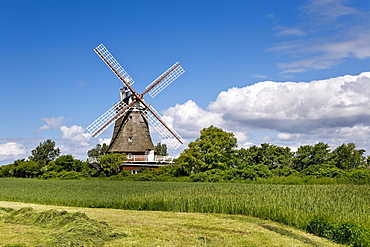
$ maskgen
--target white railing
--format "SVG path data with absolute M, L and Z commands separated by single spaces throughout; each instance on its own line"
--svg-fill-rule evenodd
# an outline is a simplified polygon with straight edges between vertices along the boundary
M 153 161 L 153 156 L 147 155 L 127 155 L 126 157 L 128 162 L 156 162 L 173 163 L 174 157 L 168 156 L 154 156 L 154 160 Z M 88 157 L 88 162 L 91 164 L 98 164 L 98 158 L 96 157 Z
M 166 156 L 155 156 L 155 160 L 159 162 L 164 162 L 173 163 L 174 157 Z
M 149 155 L 127 155 L 126 157 L 129 162 L 161 162 L 172 163 L 174 159 L 174 157 L 166 156 L 154 156 L 154 160 L 150 159 L 149 160 Z

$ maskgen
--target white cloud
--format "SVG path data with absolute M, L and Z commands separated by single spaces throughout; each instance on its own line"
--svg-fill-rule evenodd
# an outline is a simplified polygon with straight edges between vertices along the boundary
M 62 124 L 65 118 L 61 116 L 62 117 L 54 118 L 56 117 L 47 118 L 43 118 L 40 120 L 46 123 L 46 124 L 40 127 L 39 130 L 39 131 L 46 130 L 50 130 L 48 129 L 54 130 L 59 128 Z
M 283 36 L 287 35 L 294 36 L 304 36 L 307 34 L 298 28 L 294 27 L 277 27 L 274 29 L 279 30 L 276 35 Z
M 300 138 L 302 136 L 299 134 L 295 134 L 283 133 L 279 133 L 277 136 L 278 139 L 282 141 L 290 141 L 295 140 Z
M 346 6 L 342 0 L 312 0 L 302 7 L 301 18 L 301 22 L 295 26 L 289 27 L 283 27 L 279 26 L 274 28 L 277 35 L 290 37 L 291 39 L 275 45 L 268 50 L 282 53 L 285 57 L 286 62 L 281 62 L 277 65 L 282 71 L 282 73 L 298 73 L 314 69 L 324 69 L 329 68 L 340 63 L 345 59 L 365 59 L 370 57 L 370 48 L 369 44 L 370 36 L 370 13 Z M 294 36 L 302 36 L 305 35 L 305 39 L 294 39 Z M 343 20 L 344 16 L 347 19 Z
M 90 145 L 89 143 L 91 136 L 92 138 L 91 134 L 85 132 L 85 130 L 83 127 L 75 125 L 74 125 L 70 127 L 65 126 L 61 126 L 60 129 L 60 130 L 62 134 L 62 138 L 68 140 L 72 141 L 75 144 L 79 146 L 85 147 Z
M 243 88 L 232 88 L 225 92 L 220 93 L 216 101 L 211 103 L 208 108 L 213 113 L 222 114 L 224 119 L 231 120 L 238 123 L 261 129 L 261 128 L 272 129 L 283 132 L 304 132 L 308 133 L 315 129 L 323 127 L 337 127 L 352 126 L 358 123 L 367 123 L 370 119 L 370 115 L 367 110 L 370 108 L 370 73 L 368 72 L 357 76 L 346 76 L 307 83 L 295 83 L 291 82 L 279 83 L 270 81 L 262 82 Z
M 258 74 L 253 74 L 253 77 L 263 79 L 265 79 L 269 76 Z
M 100 145 L 101 143 L 101 145 L 104 144 L 109 145 L 111 141 L 111 138 L 99 138 L 98 140 Z
M 348 75 L 329 79 L 309 82 L 286 82 L 282 83 L 270 81 L 261 82 L 241 88 L 231 88 L 220 93 L 215 101 L 210 103 L 207 109 L 203 110 L 194 101 L 189 101 L 182 105 L 177 105 L 164 111 L 164 117 L 169 119 L 174 128 L 185 138 L 193 139 L 199 137 L 199 131 L 203 128 L 213 125 L 234 133 L 238 138 L 240 146 L 246 146 L 253 142 L 274 141 L 284 145 L 312 144 L 321 141 L 334 145 L 339 145 L 344 142 L 354 142 L 370 150 L 368 140 L 370 133 L 370 78 L 370 72 L 364 72 L 357 76 Z M 270 132 L 267 137 L 263 132 Z
M 303 6 L 303 10 L 305 14 L 317 16 L 326 20 L 334 19 L 339 17 L 342 16 L 350 15 L 354 15 L 359 13 L 359 11 L 354 8 L 348 7 L 344 5 L 345 1 L 343 0 L 310 0 L 307 5 Z
M 4 160 L 14 159 L 17 157 L 25 155 L 26 153 L 25 147 L 21 144 L 14 142 L 9 142 L 1 144 L 0 145 L 0 161 L 6 161 Z
M 189 100 L 185 104 L 179 105 L 179 104 L 164 111 L 163 114 L 164 119 L 172 126 L 181 134 L 183 138 L 192 138 L 198 134 L 200 130 L 211 125 L 220 126 L 224 126 L 224 121 L 221 114 L 215 113 L 208 111 L 204 110 L 198 106 L 194 101 Z

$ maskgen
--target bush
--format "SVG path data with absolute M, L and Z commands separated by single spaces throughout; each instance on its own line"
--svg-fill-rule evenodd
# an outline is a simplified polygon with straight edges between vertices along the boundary
M 189 177 L 191 178 L 193 182 L 206 182 L 207 180 L 208 175 L 204 172 L 200 172 L 200 173 L 193 174 Z
M 59 173 L 58 176 L 61 179 L 69 180 L 74 179 L 79 179 L 83 177 L 81 173 L 80 172 L 72 171 L 63 171 Z
M 301 172 L 302 175 L 307 176 L 313 176 L 317 178 L 325 177 L 336 178 L 341 178 L 346 176 L 346 172 L 341 169 L 340 169 L 333 165 L 323 164 L 319 164 L 321 165 L 313 165 L 308 167 L 302 171 Z
M 308 223 L 307 230 L 307 231 L 318 236 L 330 239 L 333 239 L 334 231 L 334 227 L 332 223 L 330 222 L 329 222 L 328 218 L 327 218 L 323 216 L 316 216 Z
M 256 172 L 257 177 L 264 178 L 269 178 L 273 176 L 273 174 L 270 169 L 269 171 L 269 167 L 268 165 L 260 164 L 258 165 L 254 165 L 250 167 Z
M 231 181 L 250 180 L 254 180 L 257 178 L 268 178 L 272 177 L 272 173 L 269 169 L 267 165 L 258 165 L 248 166 L 242 169 L 229 169 L 225 170 L 217 169 L 212 169 L 207 171 L 194 174 L 190 176 L 191 180 L 194 182 L 220 182 Z
M 367 235 L 368 230 L 360 227 L 350 222 L 334 223 L 326 217 L 322 216 L 315 216 L 308 224 L 307 231 L 318 236 L 327 238 L 333 240 L 338 243 L 343 244 L 350 245 L 356 247 L 366 247 L 370 246 L 370 240 L 368 234 Z
M 356 170 L 353 170 L 347 173 L 347 178 L 352 181 L 357 182 L 362 182 L 369 183 L 370 181 L 370 169 L 360 169 Z
M 296 175 L 298 172 L 294 169 L 287 167 L 281 167 L 283 168 L 273 169 L 272 171 L 275 177 L 276 176 L 281 177 L 285 177 L 293 175 Z
M 48 171 L 50 172 L 46 172 L 38 177 L 41 179 L 61 179 L 66 180 L 79 179 L 84 177 L 82 173 L 81 172 L 69 171 L 63 171 L 58 173 L 54 171 Z
M 48 171 L 50 172 L 46 172 L 39 176 L 38 178 L 43 179 L 50 179 L 57 178 L 58 176 L 58 172 L 52 171 Z

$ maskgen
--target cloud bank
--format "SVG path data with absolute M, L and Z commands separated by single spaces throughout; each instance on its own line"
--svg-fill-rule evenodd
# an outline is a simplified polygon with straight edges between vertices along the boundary
M 172 107 L 164 111 L 164 115 L 177 131 L 186 138 L 195 138 L 199 136 L 199 130 L 210 125 L 214 125 L 235 133 L 241 144 L 245 142 L 258 144 L 261 140 L 271 140 L 277 142 L 289 144 L 288 142 L 313 143 L 320 141 L 324 141 L 333 145 L 339 145 L 344 142 L 354 142 L 370 151 L 370 147 L 367 140 L 370 135 L 370 84 L 370 72 L 364 72 L 357 76 L 348 75 L 329 79 L 308 82 L 283 82 L 265 81 L 241 88 L 231 88 L 220 93 L 215 101 L 210 103 L 206 110 L 201 109 L 194 101 L 189 101 L 184 104 Z

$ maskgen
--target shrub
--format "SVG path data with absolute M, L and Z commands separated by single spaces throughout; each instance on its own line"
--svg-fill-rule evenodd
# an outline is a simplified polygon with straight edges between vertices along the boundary
M 57 178 L 58 176 L 58 172 L 53 171 L 50 171 L 46 172 L 39 176 L 38 178 L 43 179 L 50 179 Z
M 343 244 L 350 245 L 356 247 L 366 247 L 370 246 L 370 240 L 367 233 L 367 229 L 361 228 L 361 227 L 350 222 L 335 223 L 328 218 L 323 216 L 315 216 L 308 224 L 307 231 L 316 235 L 330 239 L 331 239 L 338 243 Z
M 334 178 L 338 178 L 345 177 L 346 173 L 346 172 L 341 169 L 340 169 L 333 165 L 323 164 L 319 164 L 321 165 L 313 165 L 308 167 L 302 171 L 301 172 L 302 175 L 307 176 L 313 176 L 317 178 L 326 177 Z
M 46 172 L 38 177 L 41 179 L 61 179 L 65 180 L 78 179 L 83 178 L 83 174 L 81 172 L 69 171 L 63 171 L 58 173 L 54 171 L 48 171 L 50 172 Z
M 283 168 L 273 169 L 272 171 L 275 177 L 276 176 L 281 177 L 285 177 L 297 174 L 297 171 L 294 169 L 287 167 L 281 167 Z
M 269 171 L 269 166 L 261 164 L 258 165 L 254 165 L 250 167 L 256 172 L 257 177 L 264 178 L 269 178 L 273 176 L 273 174 L 270 169 Z
M 191 178 L 193 182 L 203 182 L 207 181 L 207 176 L 208 176 L 205 172 L 201 172 L 199 173 L 193 174 L 189 177 Z
M 61 179 L 68 180 L 75 179 L 79 179 L 83 177 L 81 173 L 80 172 L 70 171 L 63 171 L 59 173 L 58 176 Z
M 370 169 L 356 169 L 358 170 L 353 170 L 350 172 L 348 172 L 347 177 L 349 180 L 357 182 L 361 181 L 366 183 L 370 182 Z
M 334 238 L 333 237 L 334 227 L 332 223 L 330 222 L 329 221 L 327 217 L 321 216 L 316 216 L 310 221 L 309 222 L 307 227 L 307 231 L 318 236 L 324 237 L 330 239 Z

